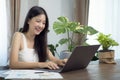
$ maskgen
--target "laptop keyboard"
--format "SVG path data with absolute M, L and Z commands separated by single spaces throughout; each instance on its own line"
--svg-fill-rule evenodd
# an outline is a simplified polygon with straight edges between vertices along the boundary
M 52 70 L 47 68 L 43 69 L 40 70 L 51 72 L 60 72 L 63 68 L 64 67 L 59 67 L 59 69 Z
M 59 72 L 64 68 L 62 67 L 58 68 L 60 69 L 50 70 L 50 69 L 47 71 L 52 72 Z

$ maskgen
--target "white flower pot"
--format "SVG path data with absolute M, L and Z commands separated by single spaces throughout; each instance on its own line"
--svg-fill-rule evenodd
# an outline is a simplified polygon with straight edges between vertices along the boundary
M 60 55 L 60 59 L 68 59 L 70 56 L 71 54 L 72 53 L 66 50 L 65 50 L 61 52 Z

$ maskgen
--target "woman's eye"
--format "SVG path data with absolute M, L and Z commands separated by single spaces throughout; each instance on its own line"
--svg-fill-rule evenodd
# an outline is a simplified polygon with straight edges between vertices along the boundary
M 41 21 L 37 21 L 35 22 L 39 22 Z
M 44 23 L 43 23 L 44 25 L 46 24 Z

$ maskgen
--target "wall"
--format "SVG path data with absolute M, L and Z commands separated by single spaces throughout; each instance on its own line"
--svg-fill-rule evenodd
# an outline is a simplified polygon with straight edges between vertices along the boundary
M 39 0 L 39 6 L 43 7 L 46 11 L 48 15 L 49 19 L 50 26 L 49 27 L 50 32 L 48 34 L 48 43 L 51 44 L 56 44 L 60 39 L 61 38 L 64 36 L 64 37 L 67 35 L 56 35 L 54 32 L 52 26 L 53 28 L 53 22 L 60 16 L 66 16 L 71 20 L 73 20 L 74 16 L 73 17 L 74 14 L 74 10 L 73 12 L 74 8 L 73 10 L 74 6 L 74 0 Z M 63 46 L 59 46 L 57 49 L 58 53 L 60 53 L 60 51 L 66 49 L 66 47 L 64 44 Z
M 38 5 L 38 0 L 21 0 L 21 5 L 20 14 L 20 18 L 19 27 L 23 27 L 24 21 L 27 13 L 30 8 L 35 5 Z

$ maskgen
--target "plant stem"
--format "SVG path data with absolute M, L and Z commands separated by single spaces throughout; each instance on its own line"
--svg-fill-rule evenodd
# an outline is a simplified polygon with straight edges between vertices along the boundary
M 67 28 L 67 32 L 68 40 L 68 49 L 70 52 L 69 48 L 70 44 L 70 40 L 69 31 Z

